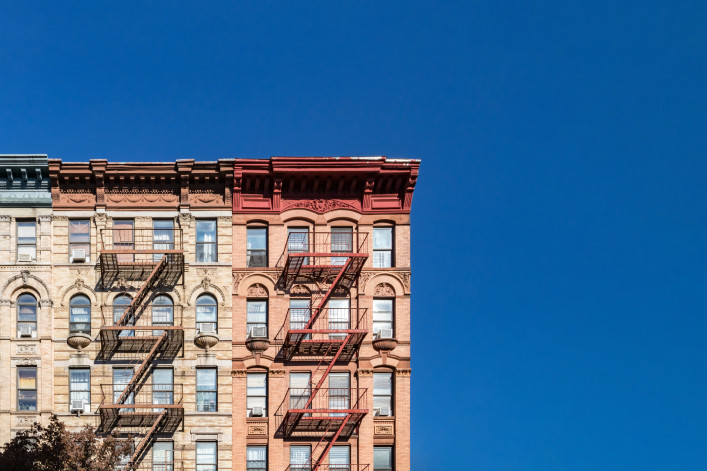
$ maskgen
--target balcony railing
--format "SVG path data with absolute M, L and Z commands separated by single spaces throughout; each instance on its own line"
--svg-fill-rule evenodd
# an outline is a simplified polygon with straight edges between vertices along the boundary
M 182 326 L 183 305 L 167 305 L 151 304 L 146 306 L 140 306 L 132 313 L 127 317 L 133 320 L 130 325 L 139 327 L 178 326 Z M 131 309 L 130 304 L 122 304 L 120 305 L 104 305 L 102 308 L 102 314 L 103 326 L 114 326 L 117 321 L 121 318 L 127 309 Z
M 368 257 L 368 234 L 357 232 L 291 232 L 288 236 L 284 251 L 277 264 L 278 267 L 285 267 L 288 258 L 296 257 L 301 260 L 302 266 L 339 266 L 344 265 L 349 257 Z
M 371 469 L 369 464 L 322 464 L 318 466 L 318 470 L 325 471 L 368 471 Z M 312 471 L 314 465 L 306 464 L 290 464 L 285 471 Z
M 275 416 L 284 416 L 288 414 L 304 414 L 304 416 L 318 419 L 342 417 L 350 413 L 367 413 L 366 404 L 366 388 L 320 388 L 311 400 L 312 387 L 305 388 L 288 388 L 284 399 L 276 412 Z
M 128 398 L 124 404 L 117 404 L 115 403 L 125 390 L 128 384 L 118 383 L 111 383 L 109 384 L 101 384 L 101 408 L 106 408 L 123 409 L 128 412 L 141 412 L 141 409 L 148 411 L 152 410 L 159 411 L 163 408 L 182 408 L 183 392 L 183 385 L 170 383 L 164 384 L 160 384 L 146 383 L 136 386 L 134 391 L 130 392 Z
M 143 253 L 154 254 L 158 255 L 164 253 L 183 250 L 183 239 L 182 230 L 177 228 L 171 229 L 156 229 L 148 228 L 144 229 L 126 228 L 115 228 L 113 229 L 102 229 L 100 235 L 100 246 L 99 251 L 104 252 L 111 252 L 128 254 Z M 159 255 L 154 258 L 159 261 Z

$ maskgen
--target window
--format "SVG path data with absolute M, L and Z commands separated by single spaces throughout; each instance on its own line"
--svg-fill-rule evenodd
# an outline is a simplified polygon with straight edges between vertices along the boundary
M 392 253 L 393 246 L 392 227 L 374 227 L 373 232 L 373 267 L 375 268 L 392 267 L 393 260 Z
M 114 220 L 112 233 L 113 241 L 113 249 L 124 252 L 129 252 L 134 251 L 135 247 L 134 228 L 134 220 Z M 117 261 L 120 263 L 132 263 L 134 260 L 134 253 L 122 253 L 117 255 Z
M 69 328 L 70 334 L 81 333 L 90 335 L 91 331 L 91 307 L 89 298 L 84 295 L 76 295 L 70 299 L 70 319 Z
M 346 330 L 350 329 L 350 300 L 347 298 L 340 298 L 338 299 L 331 299 L 328 303 L 328 329 L 333 330 Z M 329 334 L 330 338 L 344 338 L 348 335 L 345 333 L 337 333 L 333 332 Z
M 18 375 L 18 410 L 23 411 L 37 411 L 37 367 L 17 367 Z
M 268 267 L 267 254 L 267 227 L 247 227 L 247 267 Z
M 196 371 L 196 390 L 197 412 L 214 412 L 218 410 L 217 401 L 217 368 L 198 368 Z
M 393 458 L 392 447 L 388 446 L 374 446 L 374 463 L 373 467 L 374 471 L 393 471 Z
M 329 409 L 336 410 L 345 410 L 350 409 L 350 382 L 349 373 L 331 373 L 328 375 L 329 387 Z M 345 413 L 330 413 L 329 416 L 345 416 Z
M 311 391 L 310 381 L 311 373 L 307 372 L 290 373 L 290 409 L 304 409 L 305 406 L 309 398 Z
M 349 446 L 345 445 L 335 445 L 330 448 L 329 455 L 329 471 L 350 471 L 350 450 Z
M 217 262 L 217 245 L 216 222 L 215 220 L 196 220 L 196 262 Z
M 156 441 L 152 447 L 152 471 L 175 471 L 174 460 L 174 451 L 173 442 L 169 441 Z
M 249 417 L 258 416 L 267 416 L 267 384 L 266 373 L 247 373 L 247 414 Z
M 113 401 L 116 405 L 133 376 L 133 368 L 121 368 L 117 367 L 113 369 Z M 126 404 L 134 404 L 134 393 L 131 392 L 123 403 Z M 121 413 L 134 412 L 135 409 L 125 408 L 118 409 Z
M 267 300 L 247 300 L 247 333 L 250 337 L 253 327 L 260 327 L 264 328 L 265 336 L 267 337 Z
M 311 316 L 311 300 L 308 298 L 290 298 L 290 308 L 289 312 L 290 322 L 290 329 L 292 330 L 305 329 Z M 302 338 L 305 339 L 310 339 L 312 335 L 308 334 Z
M 373 404 L 374 416 L 393 416 L 392 405 L 392 372 L 374 372 L 373 379 Z
M 331 240 L 331 249 L 332 253 L 349 253 L 353 252 L 353 227 L 332 227 Z M 331 257 L 331 265 L 343 265 L 347 262 L 347 257 Z
M 17 302 L 17 325 L 18 337 L 36 337 L 37 333 L 37 300 L 33 295 L 26 293 L 19 296 Z
M 310 471 L 311 467 L 310 463 L 311 451 L 311 446 L 290 446 L 290 471 Z
M 27 262 L 36 260 L 36 221 L 32 220 L 17 220 L 17 255 L 18 261 Z
M 247 471 L 267 471 L 267 446 L 247 446 Z
M 217 471 L 217 442 L 213 441 L 196 441 L 196 471 Z
M 173 374 L 173 370 L 170 368 L 157 368 L 153 371 L 152 378 L 152 403 L 158 405 L 166 405 L 173 404 L 174 397 Z M 164 408 L 154 408 L 153 412 L 161 412 Z
M 196 327 L 200 333 L 205 326 L 208 329 L 210 326 L 215 333 L 218 327 L 217 302 L 215 298 L 208 294 L 203 294 L 197 298 L 196 305 Z
M 90 261 L 90 220 L 69 220 L 69 262 L 80 261 L 81 261 L 81 254 L 86 262 Z
M 83 401 L 84 405 L 84 412 L 89 412 L 90 408 L 90 368 L 70 368 L 69 373 L 70 407 L 72 407 L 75 401 Z
M 374 337 L 382 330 L 389 329 L 391 334 L 394 334 L 393 329 L 393 299 L 373 299 L 373 333 Z
M 174 307 L 172 299 L 166 295 L 157 295 L 152 302 L 152 326 L 174 326 Z M 153 330 L 152 336 L 158 336 L 163 334 L 163 330 Z
M 126 310 L 131 303 L 132 299 L 129 295 L 124 294 L 116 296 L 114 299 L 113 304 L 113 313 L 114 323 L 116 326 L 124 314 Z M 134 330 L 121 330 L 118 337 L 129 337 L 134 336 Z M 135 325 L 135 317 L 131 316 L 128 325 Z
M 311 252 L 309 244 L 309 235 L 307 227 L 290 227 L 288 230 L 288 253 L 304 253 Z M 302 264 L 305 265 L 309 265 L 309 261 L 308 257 L 305 257 Z
M 174 250 L 174 224 L 172 220 L 153 220 L 153 249 L 158 250 Z M 164 254 L 160 253 L 156 253 L 152 256 L 154 261 L 159 261 Z

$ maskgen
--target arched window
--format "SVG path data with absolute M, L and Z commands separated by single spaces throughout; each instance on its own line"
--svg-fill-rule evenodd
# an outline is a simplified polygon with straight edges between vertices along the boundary
M 174 307 L 172 299 L 166 295 L 157 295 L 152 302 L 152 326 L 174 326 Z M 161 335 L 163 331 L 155 330 L 152 335 Z
M 196 305 L 196 327 L 199 332 L 211 330 L 216 333 L 218 326 L 217 301 L 213 296 L 208 294 L 203 294 L 197 298 Z
M 70 322 L 69 326 L 71 334 L 78 333 L 82 333 L 90 335 L 91 331 L 91 306 L 89 298 L 87 296 L 78 294 L 71 298 L 70 303 Z
M 37 337 L 37 300 L 32 294 L 26 293 L 20 295 L 17 300 L 17 325 L 18 337 Z
M 115 297 L 113 303 L 113 316 L 114 324 L 118 323 L 124 314 L 127 308 L 131 304 L 132 298 L 126 294 L 122 294 Z M 119 334 L 120 337 L 128 337 L 134 335 L 134 330 L 122 330 Z M 134 317 L 131 317 L 130 320 L 129 325 L 134 325 Z

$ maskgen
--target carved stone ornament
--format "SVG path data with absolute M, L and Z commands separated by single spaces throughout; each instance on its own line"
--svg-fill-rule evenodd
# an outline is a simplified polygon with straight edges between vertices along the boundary
M 311 291 L 307 286 L 300 284 L 295 284 L 290 290 L 290 295 L 293 296 L 300 296 L 307 297 L 311 296 Z
M 387 421 L 382 423 L 374 423 L 374 435 L 394 435 L 394 423 L 391 421 Z
M 22 270 L 21 273 L 21 275 L 23 283 L 24 284 L 26 285 L 29 277 L 29 271 L 27 270 Z
M 34 355 L 38 354 L 37 348 L 37 344 L 18 344 L 16 348 L 16 353 L 19 355 Z
M 16 361 L 16 365 L 19 366 L 37 366 L 37 361 L 38 360 L 25 357 L 17 360 Z
M 196 346 L 203 349 L 207 352 L 214 346 L 218 343 L 219 339 L 218 335 L 215 333 L 203 333 L 201 332 L 195 336 L 194 342 Z
M 30 416 L 26 416 L 22 415 L 24 416 L 17 416 L 16 419 L 16 425 L 19 427 L 28 427 L 32 426 L 36 421 L 37 423 L 38 418 L 36 415 Z
M 268 296 L 268 292 L 266 287 L 261 284 L 257 283 L 252 285 L 248 288 L 247 295 L 249 297 L 266 297 Z
M 396 372 L 396 376 L 401 377 L 410 377 L 411 373 L 411 369 L 397 369 Z
M 269 371 L 269 375 L 272 377 L 284 377 L 285 375 L 285 370 L 279 369 L 270 369 Z
M 241 272 L 239 273 L 234 273 L 233 276 L 233 292 L 236 294 L 240 283 L 244 278 L 248 276 L 248 273 Z
M 80 352 L 85 348 L 91 343 L 91 337 L 85 334 L 80 333 L 76 333 L 70 335 L 67 339 L 67 344 L 71 347 L 78 350 Z
M 310 199 L 312 200 L 307 200 L 292 202 L 287 201 L 283 202 L 283 210 L 286 210 L 298 208 L 308 209 L 318 213 L 323 213 L 337 209 L 345 209 L 358 210 L 358 208 L 354 205 L 344 201 L 331 199 Z
M 373 370 L 371 369 L 359 369 L 358 372 L 358 376 L 361 377 L 372 377 L 373 373 Z
M 232 376 L 238 378 L 245 378 L 247 375 L 247 370 L 233 370 L 232 372 Z
M 381 283 L 377 285 L 375 289 L 374 296 L 381 296 L 394 297 L 395 295 L 395 291 L 393 287 L 389 284 L 387 283 Z
M 201 284 L 201 285 L 204 290 L 208 290 L 209 287 L 211 283 L 210 277 L 206 276 L 202 279 Z
M 271 342 L 266 338 L 253 338 L 249 337 L 245 343 L 247 349 L 252 352 L 257 353 L 261 353 L 269 348 Z
M 248 435 L 267 435 L 267 424 L 263 423 L 264 424 L 248 424 Z

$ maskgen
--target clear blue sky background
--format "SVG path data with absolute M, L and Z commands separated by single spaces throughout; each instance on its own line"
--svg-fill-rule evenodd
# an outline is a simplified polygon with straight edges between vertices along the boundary
M 413 470 L 707 470 L 706 165 L 707 96 L 706 87 L 707 3 L 698 1 L 539 1 L 397 2 L 1 2 L 0 7 L 0 153 L 44 153 L 65 159 L 159 160 L 296 155 L 383 155 L 424 159 L 413 205 Z

